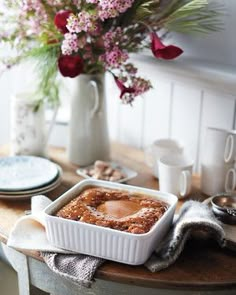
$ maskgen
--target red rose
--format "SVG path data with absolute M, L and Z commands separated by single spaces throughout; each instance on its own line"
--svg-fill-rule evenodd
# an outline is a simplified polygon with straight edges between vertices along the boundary
M 71 56 L 69 55 L 61 55 L 58 60 L 58 67 L 61 73 L 64 77 L 69 77 L 73 78 L 81 74 L 83 71 L 84 64 L 82 58 L 78 55 Z
M 73 13 L 73 12 L 69 10 L 64 10 L 66 11 L 60 11 L 56 14 L 54 19 L 54 23 L 59 30 L 64 34 L 68 32 L 68 30 L 66 26 L 67 24 L 67 20 L 71 13 Z
M 152 32 L 151 35 L 151 42 L 152 40 L 151 47 L 152 51 L 155 57 L 157 58 L 168 59 L 166 60 L 174 59 L 179 56 L 183 53 L 183 50 L 180 48 L 176 46 L 172 45 L 165 46 L 161 41 L 157 34 L 154 32 Z

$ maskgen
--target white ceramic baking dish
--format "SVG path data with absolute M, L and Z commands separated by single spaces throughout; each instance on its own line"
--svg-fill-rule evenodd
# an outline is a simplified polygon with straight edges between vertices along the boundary
M 177 197 L 171 194 L 165 193 L 158 191 L 116 183 L 89 179 L 80 182 L 52 203 L 45 209 L 45 216 L 47 237 L 50 243 L 55 246 L 61 248 L 84 254 L 86 254 L 132 265 L 136 265 L 143 264 L 149 257 L 154 249 L 161 241 L 172 223 L 177 201 Z M 142 234 L 134 234 L 99 226 L 61 218 L 53 216 L 59 209 L 77 196 L 82 191 L 87 187 L 91 186 L 102 187 L 126 191 L 139 193 L 154 197 L 169 204 L 169 208 L 155 225 L 151 229 L 148 233 Z

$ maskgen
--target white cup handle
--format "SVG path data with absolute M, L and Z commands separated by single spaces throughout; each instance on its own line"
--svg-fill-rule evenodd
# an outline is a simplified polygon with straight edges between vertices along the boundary
M 153 146 L 150 146 L 146 147 L 144 151 L 145 157 L 145 161 L 147 165 L 151 168 L 153 168 L 155 164 L 154 161 L 155 161 L 154 158 L 152 147 Z
M 233 168 L 232 168 L 228 170 L 226 174 L 225 181 L 225 191 L 227 192 L 231 192 L 235 190 L 236 184 L 236 170 Z
M 225 149 L 224 154 L 224 159 L 226 163 L 228 163 L 232 161 L 233 159 L 234 161 L 234 138 L 231 133 L 227 138 L 226 141 Z
M 181 172 L 179 183 L 180 187 L 180 196 L 183 197 L 184 197 L 190 193 L 191 189 L 192 179 L 191 174 L 189 170 L 185 170 Z

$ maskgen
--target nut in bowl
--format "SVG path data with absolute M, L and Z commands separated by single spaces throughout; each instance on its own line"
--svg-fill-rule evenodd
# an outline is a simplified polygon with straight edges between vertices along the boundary
M 116 182 L 123 183 L 137 176 L 136 172 L 126 167 L 114 162 L 106 162 L 98 160 L 92 165 L 79 169 L 77 169 L 76 173 L 81 176 L 85 178 L 93 178 L 98 180 L 102 180 Z
M 46 231 L 48 239 L 52 245 L 79 253 L 100 257 L 110 260 L 133 265 L 143 264 L 148 259 L 152 252 L 168 231 L 172 223 L 177 201 L 177 197 L 170 194 L 148 189 L 99 180 L 88 179 L 82 181 L 75 186 L 51 204 L 45 209 Z

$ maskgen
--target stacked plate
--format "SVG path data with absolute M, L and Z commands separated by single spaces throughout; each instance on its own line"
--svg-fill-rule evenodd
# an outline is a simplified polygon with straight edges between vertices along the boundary
M 8 157 L 0 158 L 0 198 L 5 199 L 25 199 L 37 194 L 42 194 L 50 191 L 56 188 L 60 184 L 62 176 L 62 169 L 56 164 L 46 159 L 38 157 L 30 156 L 16 156 L 14 157 Z

